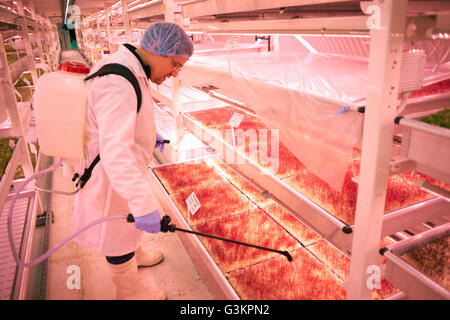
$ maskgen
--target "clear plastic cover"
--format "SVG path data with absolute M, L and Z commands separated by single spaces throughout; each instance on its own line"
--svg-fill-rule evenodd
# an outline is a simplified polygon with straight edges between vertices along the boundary
M 205 57 L 192 57 L 179 75 L 185 85 L 219 87 L 216 91 L 241 102 L 253 110 L 270 129 L 278 129 L 280 139 L 301 162 L 320 178 L 337 190 L 341 190 L 349 160 L 352 156 L 353 149 L 361 138 L 363 115 L 349 109 L 349 107 L 364 106 L 366 94 L 368 71 L 367 59 L 314 53 L 294 52 L 266 52 Z M 433 74 L 427 69 L 425 77 Z

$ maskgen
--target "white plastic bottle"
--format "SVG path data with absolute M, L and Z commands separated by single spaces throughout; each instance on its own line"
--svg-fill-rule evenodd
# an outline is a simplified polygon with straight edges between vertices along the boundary
M 87 101 L 86 84 L 85 86 L 84 79 L 89 72 L 89 68 L 84 64 L 77 62 L 66 62 L 60 65 L 60 71 L 45 74 L 38 79 L 33 98 L 33 106 L 35 110 L 36 126 L 39 144 L 42 152 L 47 155 L 57 157 L 69 159 L 80 160 L 84 158 L 83 146 L 84 142 L 84 132 L 86 119 Z

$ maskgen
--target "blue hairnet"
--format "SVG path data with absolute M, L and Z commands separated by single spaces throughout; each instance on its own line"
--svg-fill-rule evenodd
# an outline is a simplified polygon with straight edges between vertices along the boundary
M 193 45 L 190 38 L 180 26 L 174 23 L 166 22 L 159 22 L 149 27 L 145 32 L 141 40 L 141 46 L 149 52 L 156 55 L 167 56 L 178 56 L 188 58 L 193 54 Z

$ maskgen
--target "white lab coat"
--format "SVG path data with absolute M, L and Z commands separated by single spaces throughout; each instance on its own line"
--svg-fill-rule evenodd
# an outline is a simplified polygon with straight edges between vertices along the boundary
M 140 216 L 148 214 L 159 208 L 150 186 L 147 168 L 150 162 L 156 139 L 155 121 L 149 84 L 142 66 L 135 56 L 122 45 L 118 51 L 102 60 L 93 68 L 92 73 L 97 71 L 103 65 L 109 63 L 119 63 L 128 67 L 138 79 L 142 93 L 141 110 L 137 114 L 137 98 L 135 90 L 128 80 L 118 75 L 107 75 L 89 80 L 87 85 L 88 99 L 88 107 L 85 134 L 85 168 L 89 165 L 99 152 L 101 160 L 94 169 L 91 177 L 84 187 L 76 194 L 72 230 L 78 230 L 87 224 L 102 217 L 118 214 Z M 128 223 L 124 220 L 114 220 L 96 226 L 86 231 L 74 240 L 79 243 L 107 256 L 120 256 L 135 250 L 143 240 L 144 232 L 135 228 L 133 223 Z

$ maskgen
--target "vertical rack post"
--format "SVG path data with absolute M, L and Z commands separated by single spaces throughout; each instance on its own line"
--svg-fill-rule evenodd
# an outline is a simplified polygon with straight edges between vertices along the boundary
M 48 35 L 47 39 L 48 45 L 48 51 L 46 52 L 47 60 L 48 63 L 51 68 L 51 71 L 55 71 L 58 69 L 59 63 L 59 57 L 58 52 L 60 48 L 60 43 L 57 35 L 58 33 L 57 28 L 56 30 L 56 25 L 52 24 L 51 18 L 47 18 L 46 21 Z
M 105 17 L 106 31 L 106 35 L 108 46 L 109 52 L 112 53 L 112 40 L 111 21 L 110 15 L 111 11 L 111 7 L 109 3 L 109 1 L 105 1 L 105 10 L 104 8 Z
M 124 21 L 124 26 L 126 37 L 126 39 L 127 43 L 131 43 L 131 32 L 129 19 L 128 12 L 128 7 L 127 0 L 121 0 L 122 8 L 122 13 Z
M 174 143 L 176 145 L 181 141 L 183 134 L 183 120 L 181 114 L 182 110 L 181 105 L 181 88 L 182 86 L 181 81 L 178 76 L 172 79 L 172 84 L 171 88 L 173 108 L 175 113 L 175 121 L 176 135 Z M 167 22 L 175 22 L 174 9 L 174 5 L 173 0 L 163 0 L 163 8 L 165 20 Z M 181 156 L 179 148 L 175 148 L 175 157 L 176 161 L 181 161 Z
M 87 27 L 88 19 L 86 18 L 87 19 L 82 19 L 80 32 L 82 36 L 83 40 L 83 48 L 84 56 L 88 63 L 90 64 L 91 62 L 90 55 L 89 40 L 89 36 L 87 31 Z
M 362 145 L 361 170 L 358 192 L 350 274 L 347 289 L 347 299 L 371 299 L 372 285 L 371 271 L 381 270 L 379 250 L 386 195 L 389 162 L 391 157 L 395 113 L 397 104 L 398 90 L 405 24 L 405 14 L 408 0 L 378 0 L 373 2 L 376 7 L 375 14 L 379 14 L 380 25 L 372 25 L 370 33 L 371 38 L 369 60 L 367 99 Z
M 4 99 L 5 107 L 9 115 L 13 130 L 13 135 L 20 137 L 25 137 L 25 130 L 18 108 L 18 103 L 17 103 L 13 84 L 8 66 L 6 54 L 3 45 L 3 38 L 0 32 L 0 45 L 1 43 L 0 54 L 1 64 L 5 66 L 4 68 L 0 69 L 0 88 L 3 92 L 2 93 Z M 19 161 L 22 165 L 25 177 L 27 178 L 33 174 L 32 162 L 27 148 L 26 142 L 17 144 L 17 148 L 25 148 L 22 150 L 23 156 Z
M 32 22 L 33 20 L 34 34 L 35 40 L 38 45 L 39 55 L 41 64 L 42 63 L 44 63 L 44 56 L 42 46 L 41 30 L 40 28 L 41 26 L 40 19 L 36 14 L 33 0 L 29 0 L 29 9 L 31 12 Z M 38 73 L 36 77 L 39 77 Z
M 101 36 L 102 30 L 101 23 L 99 17 L 97 17 L 96 22 L 95 36 L 96 48 L 95 52 L 96 54 L 96 59 L 99 60 L 103 57 L 103 45 Z
M 18 14 L 23 17 L 21 27 L 22 28 L 21 33 L 24 43 L 28 61 L 28 68 L 32 76 L 33 83 L 36 83 L 37 79 L 37 73 L 34 61 L 34 56 L 31 41 L 29 35 L 28 23 L 27 18 L 25 14 L 23 2 L 22 0 L 17 0 L 17 6 Z M 36 34 L 36 30 L 34 30 L 35 32 Z
M 45 44 L 44 49 L 46 60 L 44 58 L 44 62 L 48 65 L 49 69 L 49 71 L 55 71 L 54 66 L 51 59 L 52 49 L 52 34 L 51 21 L 49 17 L 45 16 L 44 17 L 44 38 Z
M 278 35 L 273 35 L 273 51 L 275 52 L 279 52 L 280 44 L 280 36 Z
M 173 22 L 175 21 L 174 12 L 174 5 L 173 0 L 163 0 L 163 8 L 165 20 L 167 22 Z
M 172 79 L 172 100 L 175 117 L 175 124 L 176 132 L 175 145 L 179 144 L 182 139 L 184 131 L 183 126 L 183 118 L 181 114 L 182 110 L 181 105 L 181 88 L 182 86 L 181 81 L 178 76 Z M 181 161 L 181 153 L 179 148 L 175 148 L 176 155 L 175 156 L 176 161 Z

